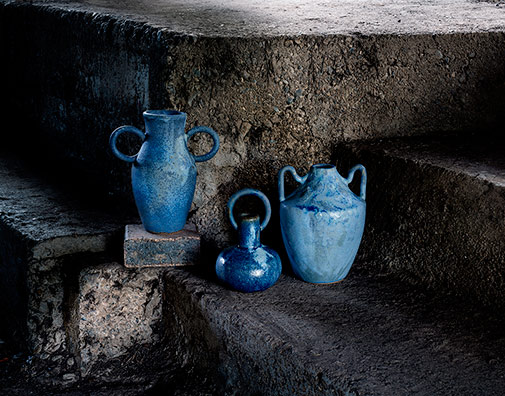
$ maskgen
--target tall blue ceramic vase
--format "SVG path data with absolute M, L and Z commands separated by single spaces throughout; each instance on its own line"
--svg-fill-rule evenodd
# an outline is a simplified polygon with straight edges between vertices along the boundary
M 216 154 L 219 148 L 219 138 L 216 132 L 207 127 L 201 126 L 194 127 L 186 135 L 185 131 L 186 113 L 170 110 L 148 110 L 143 113 L 146 129 L 145 133 L 132 126 L 123 126 L 118 128 L 111 134 L 109 143 L 112 151 L 118 158 L 132 164 L 131 172 L 132 188 L 138 211 L 144 227 L 148 231 L 154 233 L 171 233 L 181 230 L 185 225 L 194 195 L 197 173 L 195 163 L 209 160 Z M 126 132 L 130 132 L 140 137 L 144 141 L 137 155 L 128 156 L 122 153 L 117 149 L 116 143 L 118 136 Z M 199 132 L 207 133 L 212 137 L 214 144 L 210 152 L 204 155 L 196 156 L 189 152 L 187 144 L 189 138 Z
M 283 239 L 293 270 L 298 277 L 305 281 L 313 283 L 331 283 L 340 281 L 346 277 L 356 256 L 364 230 L 366 206 L 365 202 L 366 188 L 366 169 L 361 165 L 357 165 L 351 169 L 347 178 L 341 177 L 335 166 L 327 164 L 312 165 L 308 174 L 302 177 L 298 175 L 292 166 L 287 166 L 281 169 L 278 176 L 278 184 L 280 204 L 280 220 Z M 286 198 L 284 192 L 284 173 L 289 171 L 300 185 Z M 348 187 L 358 169 L 362 172 L 360 196 L 355 195 Z
M 233 194 L 228 203 L 228 212 L 230 221 L 239 234 L 239 244 L 223 250 L 219 255 L 216 261 L 216 273 L 219 279 L 233 289 L 244 292 L 253 292 L 265 290 L 274 284 L 279 277 L 282 269 L 279 256 L 274 250 L 260 243 L 260 233 L 268 224 L 271 214 L 271 207 L 268 198 L 258 190 L 250 189 L 245 189 Z M 265 218 L 261 224 L 258 215 L 243 214 L 239 218 L 239 223 L 235 221 L 233 210 L 235 203 L 239 198 L 246 195 L 254 195 L 263 201 L 266 210 Z

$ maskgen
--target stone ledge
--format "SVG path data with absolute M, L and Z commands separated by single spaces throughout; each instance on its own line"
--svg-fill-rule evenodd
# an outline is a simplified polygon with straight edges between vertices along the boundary
M 435 298 L 414 287 L 400 285 L 391 279 L 367 275 L 357 270 L 363 263 L 356 263 L 348 278 L 339 284 L 321 286 L 302 282 L 285 275 L 270 289 L 261 293 L 244 294 L 231 291 L 187 271 L 174 269 L 167 274 L 167 300 L 175 314 L 180 331 L 173 332 L 187 348 L 179 353 L 180 361 L 205 364 L 217 371 L 227 383 L 228 390 L 247 389 L 248 394 L 277 395 L 401 395 L 405 394 L 428 395 L 467 395 L 474 394 L 501 395 L 505 379 L 503 319 L 495 318 L 489 313 L 471 310 L 445 298 Z
M 31 3 L 55 9 L 115 15 L 184 35 L 235 37 L 268 37 L 285 35 L 386 34 L 444 34 L 474 32 L 504 31 L 503 4 L 485 1 L 462 0 L 456 3 L 450 0 L 429 1 L 425 0 L 386 0 L 380 1 L 358 0 L 340 0 L 337 5 L 333 0 L 322 0 L 315 4 L 311 1 L 273 0 L 266 7 L 262 0 L 191 0 L 180 2 L 161 0 L 124 1 L 119 3 L 112 0 L 92 0 L 56 1 L 36 0 Z
M 13 234 L 17 235 L 31 245 L 33 257 L 42 259 L 55 258 L 65 255 L 87 252 L 102 252 L 106 251 L 113 235 L 122 231 L 123 223 L 117 213 L 92 205 L 97 202 L 86 203 L 86 198 L 77 193 L 73 194 L 61 188 L 57 188 L 45 179 L 43 173 L 34 169 L 24 161 L 18 160 L 11 156 L 0 156 L 0 218 L 0 224 L 11 229 Z
M 366 166 L 369 174 L 367 224 L 360 254 L 373 264 L 373 270 L 383 269 L 411 282 L 424 284 L 431 288 L 463 296 L 472 301 L 487 305 L 499 310 L 505 310 L 505 240 L 503 236 L 505 228 L 505 152 L 497 137 L 476 135 L 475 137 L 417 138 L 386 140 L 372 144 L 355 144 L 341 148 L 338 156 L 341 166 L 350 166 L 359 161 Z
M 80 377 L 91 383 L 154 383 L 169 372 L 175 370 L 172 345 L 164 341 L 171 334 L 166 334 L 163 320 L 164 268 L 154 268 L 128 269 L 116 262 L 85 267 L 79 272 L 78 293 L 75 304 L 75 315 L 71 324 L 78 357 Z

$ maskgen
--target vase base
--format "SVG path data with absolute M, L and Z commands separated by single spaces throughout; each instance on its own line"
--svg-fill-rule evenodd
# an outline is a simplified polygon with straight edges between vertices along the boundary
M 169 232 L 157 232 L 149 230 L 147 230 L 143 225 L 144 230 L 149 233 L 155 235 L 162 237 L 169 236 L 174 236 L 175 234 L 180 233 L 186 231 L 196 232 L 196 228 L 193 224 L 189 223 L 187 223 L 183 228 L 177 231 Z
M 303 282 L 319 285 L 329 285 L 338 283 L 342 282 L 345 278 L 339 280 L 328 282 L 313 282 L 303 280 L 305 281 Z

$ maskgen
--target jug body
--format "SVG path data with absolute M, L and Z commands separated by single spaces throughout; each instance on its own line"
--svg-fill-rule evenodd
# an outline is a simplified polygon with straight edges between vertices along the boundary
M 197 169 L 194 161 L 204 161 L 213 157 L 219 148 L 219 138 L 214 131 L 206 127 L 196 127 L 185 134 L 186 113 L 168 110 L 148 110 L 143 113 L 146 127 L 145 134 L 133 127 L 122 127 L 115 130 L 111 136 L 111 148 L 118 157 L 132 163 L 131 174 L 132 188 L 136 204 L 142 223 L 147 231 L 155 233 L 170 233 L 179 231 L 184 227 L 193 199 L 196 183 Z M 126 156 L 118 151 L 116 147 L 116 138 L 123 132 L 132 132 L 143 138 L 143 143 L 138 153 L 134 156 Z M 209 133 L 214 141 L 214 147 L 208 154 L 201 156 L 195 156 L 190 153 L 187 147 L 188 138 L 198 132 Z
M 365 201 L 366 171 L 362 165 L 355 166 L 347 179 L 339 175 L 335 166 L 326 164 L 313 165 L 305 177 L 299 177 L 293 167 L 286 166 L 279 173 L 280 221 L 283 241 L 294 272 L 300 279 L 313 283 L 332 283 L 340 281 L 347 276 L 358 250 L 364 230 L 366 207 Z M 301 183 L 289 197 L 284 198 L 284 174 L 287 171 L 291 172 L 296 180 Z M 362 183 L 360 196 L 355 195 L 348 186 L 358 168 L 362 173 Z
M 219 255 L 216 261 L 216 273 L 219 279 L 231 288 L 244 292 L 251 292 L 262 291 L 272 286 L 278 279 L 282 269 L 280 259 L 276 251 L 260 243 L 260 231 L 264 229 L 269 220 L 271 211 L 269 202 L 266 196 L 258 190 L 244 189 L 233 195 L 228 204 L 228 211 L 232 225 L 239 231 L 239 244 L 223 250 Z M 245 195 L 255 195 L 264 201 L 266 209 L 266 215 L 261 225 L 258 215 L 241 215 L 238 224 L 234 221 L 233 210 L 234 204 L 238 198 Z

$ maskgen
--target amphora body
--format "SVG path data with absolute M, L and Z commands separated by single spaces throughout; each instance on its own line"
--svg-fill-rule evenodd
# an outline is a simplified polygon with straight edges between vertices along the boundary
M 306 176 L 300 177 L 292 166 L 287 166 L 281 169 L 278 180 L 280 205 L 280 220 L 283 239 L 293 270 L 300 279 L 313 283 L 333 283 L 344 279 L 348 273 L 358 250 L 364 229 L 366 206 L 365 202 L 366 186 L 366 169 L 361 165 L 356 165 L 344 179 L 337 171 L 335 166 L 327 164 L 313 165 Z M 284 175 L 288 170 L 300 184 L 286 199 L 284 193 Z M 361 190 L 359 197 L 348 188 L 356 170 L 362 171 Z

